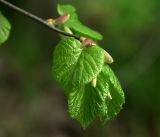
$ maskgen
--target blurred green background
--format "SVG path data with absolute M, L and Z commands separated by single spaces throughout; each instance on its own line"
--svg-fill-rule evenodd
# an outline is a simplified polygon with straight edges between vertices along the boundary
M 45 19 L 52 17 L 57 17 L 56 7 L 57 3 L 74 5 L 77 9 L 80 18 L 83 23 L 98 31 L 104 35 L 104 39 L 100 42 L 101 46 L 107 50 L 113 56 L 115 63 L 111 65 L 122 84 L 126 97 L 126 103 L 120 114 L 113 120 L 103 125 L 99 121 L 95 121 L 91 126 L 84 131 L 76 121 L 71 120 L 67 112 L 67 102 L 62 90 L 53 79 L 51 74 L 52 62 L 52 53 L 59 39 L 56 33 L 5 7 L 0 4 L 0 9 L 3 13 L 10 21 L 12 25 L 12 29 L 10 37 L 8 41 L 0 47 L 0 137 L 159 137 L 160 135 L 160 47 L 160 17 L 159 19 L 160 0 L 71 0 L 13 0 L 9 1 Z

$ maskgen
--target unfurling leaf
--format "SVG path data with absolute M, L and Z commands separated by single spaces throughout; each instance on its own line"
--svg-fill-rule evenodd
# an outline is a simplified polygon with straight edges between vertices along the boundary
M 11 26 L 8 20 L 3 16 L 1 12 L 0 13 L 0 45 L 5 42 L 8 38 L 10 33 Z
M 69 13 L 70 15 L 70 19 L 69 17 L 68 21 L 65 22 L 64 25 L 70 28 L 78 34 L 81 35 L 92 38 L 93 39 L 98 40 L 102 40 L 102 38 L 103 38 L 101 34 L 89 28 L 81 23 L 78 19 L 78 15 L 76 14 L 76 10 L 73 6 L 67 5 L 62 5 L 58 4 L 57 10 L 60 15 L 64 15 L 65 13 Z
M 96 45 L 97 46 L 86 47 L 88 48 L 83 47 L 81 43 L 77 40 L 73 38 L 69 38 L 67 37 L 63 39 L 62 39 L 57 46 L 54 52 L 54 56 L 53 63 L 54 61 L 53 70 L 54 76 L 57 81 L 66 89 L 71 89 L 74 87 L 79 87 L 88 83 L 100 73 L 103 67 L 104 63 L 104 58 L 103 49 Z
M 57 6 L 57 10 L 60 15 L 63 15 L 65 13 L 70 13 L 68 14 L 73 15 L 76 11 L 76 10 L 73 6 L 69 5 L 62 5 L 58 4 Z
M 74 23 L 67 25 L 76 32 L 77 32 L 77 34 L 92 38 L 96 40 L 102 40 L 103 38 L 101 34 L 95 31 L 84 25 L 79 21 L 76 22 L 72 22 Z

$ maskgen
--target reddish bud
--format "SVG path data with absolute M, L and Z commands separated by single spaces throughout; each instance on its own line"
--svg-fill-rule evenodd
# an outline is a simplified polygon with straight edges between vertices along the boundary
M 82 44 L 84 47 L 88 47 L 97 45 L 96 42 L 89 38 L 87 38 L 81 37 Z
M 56 24 L 59 24 L 57 25 L 65 23 L 70 17 L 70 14 L 66 13 L 63 14 L 65 15 L 59 16 L 56 20 Z
M 86 38 L 84 42 L 87 44 L 85 45 L 93 45 L 93 46 L 97 44 L 92 40 L 93 39 L 88 38 L 87 39 Z

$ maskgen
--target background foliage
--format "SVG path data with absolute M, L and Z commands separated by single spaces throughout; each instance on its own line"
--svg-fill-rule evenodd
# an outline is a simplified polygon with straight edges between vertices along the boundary
M 58 16 L 56 12 L 56 7 L 57 3 L 69 4 L 73 4 L 77 9 L 81 20 L 86 24 L 100 32 L 104 35 L 104 39 L 101 43 L 104 49 L 108 50 L 114 58 L 115 62 L 112 67 L 122 83 L 126 96 L 126 104 L 120 114 L 115 120 L 110 122 L 105 125 L 101 125 L 98 121 L 93 124 L 85 131 L 74 121 L 70 119 L 66 111 L 67 107 L 62 89 L 53 81 L 51 73 L 52 57 L 52 53 L 59 39 L 55 33 L 14 12 L 5 8 L 0 5 L 0 8 L 5 16 L 9 19 L 12 25 L 12 29 L 10 38 L 4 45 L 0 47 L 0 136 L 9 137 L 20 137 L 24 136 L 37 137 L 48 137 L 55 136 L 70 137 L 74 136 L 79 137 L 139 137 L 156 137 L 160 136 L 160 85 L 159 87 L 160 75 L 159 71 L 160 69 L 160 41 L 159 34 L 160 36 L 159 4 L 159 0 L 136 0 L 132 1 L 124 0 L 87 0 L 83 1 L 65 0 L 50 0 L 46 1 L 32 0 L 19 0 L 11 1 L 10 1 L 23 8 L 28 10 L 45 19 Z

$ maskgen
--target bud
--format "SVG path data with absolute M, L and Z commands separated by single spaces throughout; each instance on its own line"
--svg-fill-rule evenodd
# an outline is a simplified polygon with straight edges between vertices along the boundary
M 92 81 L 92 85 L 95 89 L 96 88 L 97 82 L 97 77 L 93 79 Z
M 89 38 L 87 38 L 81 37 L 80 39 L 82 42 L 82 46 L 84 47 L 88 47 L 97 45 L 96 42 Z
M 55 20 L 53 19 L 48 19 L 46 20 L 48 25 L 52 25 L 51 26 L 55 24 Z
M 112 57 L 108 52 L 104 50 L 105 62 L 109 64 L 113 63 L 114 61 Z
M 59 25 L 64 23 L 70 18 L 70 14 L 66 13 L 63 14 L 65 15 L 59 16 L 56 20 L 56 24 Z

